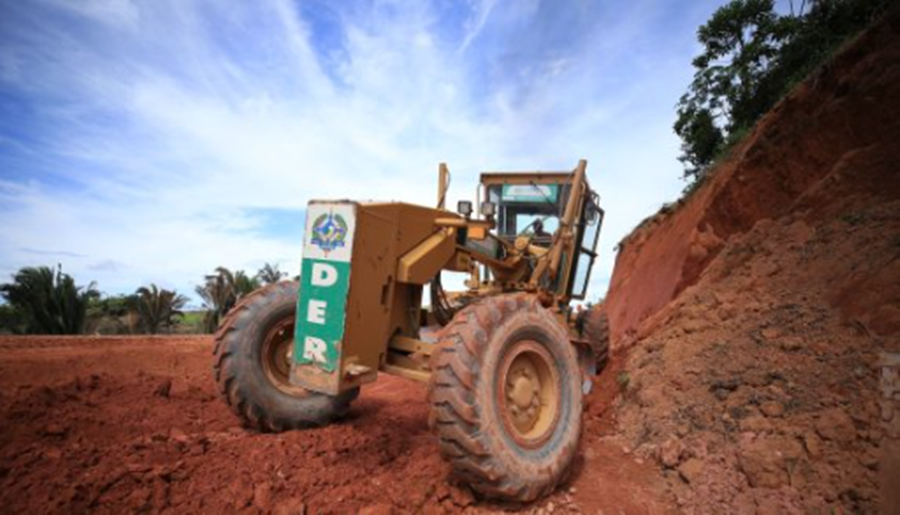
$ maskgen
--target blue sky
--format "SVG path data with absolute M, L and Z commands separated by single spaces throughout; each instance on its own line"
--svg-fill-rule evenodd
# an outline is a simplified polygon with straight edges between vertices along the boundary
M 586 157 L 589 178 L 608 214 L 589 297 L 604 295 L 612 268 L 615 244 L 639 221 L 678 196 L 682 187 L 677 138 L 671 131 L 675 104 L 692 77 L 691 58 L 699 52 L 695 31 L 722 1 L 447 1 L 345 2 L 266 0 L 247 2 L 167 0 L 25 0 L 0 3 L 0 277 L 7 278 L 21 266 L 61 264 L 80 284 L 95 280 L 106 293 L 128 292 L 151 282 L 188 294 L 217 265 L 253 271 L 268 261 L 295 275 L 299 269 L 304 205 L 313 197 L 434 202 L 438 162 L 447 162 L 453 175 L 450 199 L 473 198 L 480 170 L 567 170 Z

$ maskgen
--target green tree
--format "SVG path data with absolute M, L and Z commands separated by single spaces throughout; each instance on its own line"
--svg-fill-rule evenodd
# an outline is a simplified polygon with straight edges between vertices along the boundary
M 62 272 L 60 265 L 55 272 L 49 267 L 25 267 L 13 275 L 13 282 L 0 285 L 0 294 L 15 311 L 20 325 L 13 330 L 30 334 L 79 334 L 83 331 L 87 317 L 87 308 L 90 301 L 99 295 L 94 282 L 85 287 L 78 287 L 72 277 Z
M 248 276 L 243 270 L 239 270 L 234 273 L 234 289 L 236 296 L 236 301 L 243 297 L 250 294 L 261 286 L 260 281 L 256 276 Z
M 754 121 L 760 114 L 766 93 L 761 90 L 762 74 L 775 56 L 784 37 L 786 27 L 775 13 L 773 0 L 734 0 L 715 11 L 711 19 L 698 30 L 698 39 L 705 51 L 693 60 L 695 75 L 687 93 L 679 100 L 675 132 L 683 139 L 681 161 L 686 164 L 685 177 L 692 178 L 701 175 L 719 152 L 728 135 Z
M 121 317 L 126 315 L 133 310 L 138 298 L 137 294 L 124 295 L 120 294 L 111 296 L 99 295 L 91 299 L 88 306 L 88 317 Z
M 684 177 L 691 182 L 702 178 L 711 164 L 738 140 L 798 82 L 827 60 L 841 43 L 865 27 L 886 9 L 890 0 L 815 0 L 800 3 L 799 10 L 782 16 L 775 14 L 773 0 L 733 0 L 715 11 L 710 20 L 698 29 L 698 40 L 703 46 L 703 52 L 693 60 L 695 75 L 687 91 L 679 101 L 674 129 L 682 141 L 682 154 L 679 158 L 685 165 Z
M 242 297 L 249 294 L 260 286 L 259 281 L 255 278 L 249 277 L 242 269 L 234 273 L 224 267 L 217 267 L 214 274 L 206 275 L 204 284 L 196 287 L 196 293 L 203 299 L 207 312 L 204 318 L 204 329 L 210 333 L 215 331 L 220 321 L 237 302 Z
M 100 295 L 90 300 L 87 312 L 87 322 L 85 331 L 90 333 L 105 334 L 128 334 L 132 329 L 129 323 L 128 315 L 134 312 L 137 301 L 137 294 L 121 295 L 110 296 Z
M 170 330 L 176 322 L 176 318 L 183 316 L 182 308 L 187 304 L 188 300 L 185 296 L 178 294 L 174 291 L 158 288 L 154 283 L 147 287 L 137 288 L 134 308 L 139 318 L 141 328 L 145 333 L 156 334 L 162 329 Z
M 24 318 L 21 312 L 17 307 L 10 304 L 0 304 L 0 334 L 6 334 L 10 333 L 15 334 L 20 334 L 26 331 Z
M 273 265 L 269 263 L 267 263 L 257 272 L 256 278 L 264 284 L 272 284 L 280 281 L 287 276 L 287 272 L 281 272 L 277 264 Z

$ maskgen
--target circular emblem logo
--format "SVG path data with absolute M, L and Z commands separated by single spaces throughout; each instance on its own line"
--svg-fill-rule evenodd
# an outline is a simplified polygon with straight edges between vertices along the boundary
M 348 229 L 347 223 L 342 216 L 338 214 L 328 213 L 319 216 L 314 222 L 312 229 L 311 243 L 317 246 L 326 253 L 344 247 Z

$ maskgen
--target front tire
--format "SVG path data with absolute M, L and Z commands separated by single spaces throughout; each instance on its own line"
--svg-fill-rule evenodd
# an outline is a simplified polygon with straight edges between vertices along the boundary
M 576 350 L 570 343 L 565 328 L 530 295 L 517 294 L 488 298 L 459 312 L 441 334 L 439 347 L 432 358 L 432 375 L 429 388 L 430 415 L 429 423 L 440 439 L 440 453 L 454 466 L 454 474 L 484 496 L 526 502 L 548 494 L 564 479 L 576 454 L 580 438 L 582 407 L 581 375 Z
M 347 412 L 350 404 L 358 395 L 359 389 L 351 389 L 335 397 L 306 390 L 289 383 L 290 355 L 293 345 L 294 325 L 299 286 L 296 281 L 284 281 L 267 286 L 254 292 L 239 302 L 226 316 L 215 335 L 214 370 L 218 391 L 245 427 L 265 432 L 278 432 L 289 429 L 324 425 Z

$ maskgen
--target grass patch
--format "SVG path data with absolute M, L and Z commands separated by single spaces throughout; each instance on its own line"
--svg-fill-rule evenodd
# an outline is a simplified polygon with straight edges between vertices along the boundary
M 206 311 L 202 310 L 197 310 L 195 311 L 185 311 L 175 327 L 174 332 L 181 334 L 204 334 L 203 322 Z
M 616 380 L 616 384 L 618 385 L 620 393 L 624 394 L 627 391 L 630 384 L 630 374 L 626 371 L 622 371 L 617 375 Z

